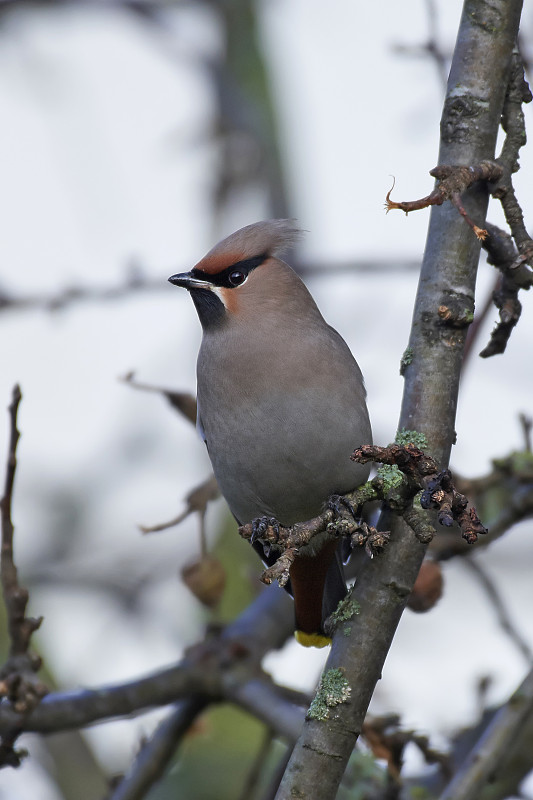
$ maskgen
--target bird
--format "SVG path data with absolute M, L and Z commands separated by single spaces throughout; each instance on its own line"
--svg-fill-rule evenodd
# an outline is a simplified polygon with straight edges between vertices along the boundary
M 324 510 L 331 496 L 340 496 L 366 482 L 370 466 L 353 463 L 349 457 L 355 448 L 372 442 L 363 376 L 344 338 L 325 321 L 304 282 L 281 257 L 303 234 L 292 219 L 271 219 L 247 225 L 216 244 L 189 272 L 174 274 L 167 280 L 189 291 L 202 327 L 202 339 L 197 362 L 197 427 L 205 442 L 219 488 L 239 525 L 270 519 L 285 527 L 312 518 Z M 324 622 L 347 593 L 337 538 L 325 532 L 300 549 L 290 569 L 289 591 L 294 598 L 296 640 L 305 646 L 323 647 L 332 641 L 324 630 Z M 268 565 L 279 555 L 258 538 L 254 544 Z

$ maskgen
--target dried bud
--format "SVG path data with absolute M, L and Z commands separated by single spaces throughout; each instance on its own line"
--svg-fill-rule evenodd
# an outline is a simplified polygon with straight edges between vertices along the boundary
M 415 612 L 422 613 L 431 609 L 438 601 L 442 595 L 443 585 L 443 578 L 441 568 L 439 564 L 431 560 L 425 560 L 422 564 L 417 578 L 407 604 L 410 609 Z
M 225 569 L 219 560 L 211 556 L 207 556 L 184 567 L 181 572 L 182 579 L 194 596 L 205 606 L 209 608 L 214 608 L 220 600 L 225 587 L 226 577 Z

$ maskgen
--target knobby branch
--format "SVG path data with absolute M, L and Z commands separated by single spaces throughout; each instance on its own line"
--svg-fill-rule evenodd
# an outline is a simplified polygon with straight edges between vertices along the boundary
M 388 544 L 390 533 L 378 530 L 360 520 L 361 508 L 366 501 L 380 500 L 393 512 L 403 517 L 418 539 L 425 544 L 429 543 L 436 533 L 428 510 L 436 511 L 439 524 L 446 527 L 456 525 L 460 528 L 463 538 L 470 544 L 474 543 L 480 534 L 487 533 L 475 510 L 469 503 L 467 497 L 456 490 L 450 470 L 440 470 L 436 462 L 413 444 L 404 445 L 392 444 L 385 447 L 365 445 L 355 450 L 351 458 L 360 463 L 376 462 L 385 465 L 372 480 L 341 498 L 332 498 L 322 514 L 310 520 L 287 527 L 281 526 L 276 520 L 265 518 L 239 527 L 240 536 L 250 541 L 261 540 L 265 546 L 281 551 L 278 560 L 261 575 L 262 581 L 270 585 L 276 579 L 282 587 L 288 582 L 291 567 L 300 549 L 318 535 L 327 532 L 335 536 L 348 538 L 352 547 L 364 546 L 371 557 L 377 554 Z

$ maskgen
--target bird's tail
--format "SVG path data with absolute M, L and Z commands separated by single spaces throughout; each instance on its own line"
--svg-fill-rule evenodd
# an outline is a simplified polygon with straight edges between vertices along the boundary
M 316 556 L 298 556 L 291 567 L 290 574 L 292 593 L 294 597 L 296 629 L 295 635 L 298 642 L 304 646 L 323 647 L 331 643 L 331 638 L 326 635 L 323 628 L 324 621 L 336 608 L 347 592 L 337 540 L 331 540 L 325 544 Z

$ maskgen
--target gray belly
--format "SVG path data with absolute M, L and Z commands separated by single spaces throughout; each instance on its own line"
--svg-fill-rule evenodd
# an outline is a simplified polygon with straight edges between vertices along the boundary
M 253 403 L 236 403 L 232 414 L 216 412 L 220 406 L 215 397 L 205 395 L 199 384 L 199 405 L 209 453 L 217 480 L 231 510 L 240 522 L 244 523 L 262 515 L 273 516 L 285 525 L 311 518 L 321 512 L 324 503 L 332 493 L 346 493 L 365 481 L 369 472 L 369 467 L 352 463 L 350 456 L 355 448 L 371 441 L 370 426 L 362 392 L 352 393 L 347 386 L 345 392 L 317 392 L 309 389 L 291 397 L 270 395 Z M 210 408 L 209 416 L 204 415 L 203 408 Z

